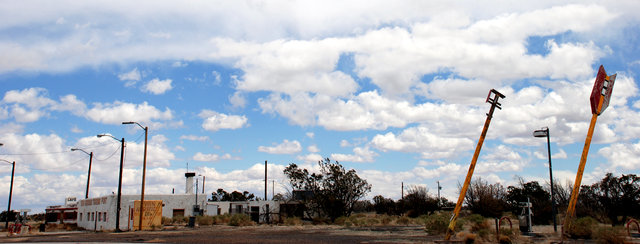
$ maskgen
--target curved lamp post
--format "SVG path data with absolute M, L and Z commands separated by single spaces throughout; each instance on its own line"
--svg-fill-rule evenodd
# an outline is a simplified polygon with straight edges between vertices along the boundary
M 144 148 L 143 165 L 142 177 L 141 196 L 140 209 L 139 226 L 139 230 L 141 231 L 143 227 L 143 205 L 144 201 L 145 185 L 146 167 L 147 149 L 148 127 L 144 127 L 140 124 L 136 122 L 130 121 L 128 122 L 122 122 L 122 124 L 136 124 L 142 128 L 145 132 L 145 144 Z
M 550 178 L 551 190 L 552 212 L 554 227 L 554 232 L 557 232 L 556 214 L 556 210 L 554 194 L 554 188 L 552 172 L 551 152 L 550 151 L 550 137 L 549 128 L 545 127 L 540 130 L 536 130 L 533 132 L 533 136 L 536 137 L 546 137 L 547 139 L 548 150 L 549 170 Z
M 92 162 L 93 154 L 93 152 L 88 153 L 82 149 L 78 148 L 71 148 L 71 151 L 80 151 L 90 156 L 88 171 L 88 175 L 87 182 L 85 198 L 86 199 L 88 198 L 89 192 L 90 179 Z
M 111 135 L 107 134 L 100 134 L 96 136 L 98 137 L 98 138 L 106 136 L 113 138 L 113 139 L 121 142 L 121 154 L 120 161 L 119 178 L 118 187 L 116 212 L 116 225 L 115 232 L 121 232 L 119 225 L 120 216 L 121 196 L 122 183 L 123 165 L 124 154 L 125 144 L 125 139 L 123 138 L 120 140 Z
M 7 214 L 6 218 L 5 229 L 9 228 L 8 227 L 9 221 L 9 215 L 11 211 L 12 192 L 14 179 L 15 167 L 15 161 L 11 162 L 3 159 L 0 159 L 0 161 L 6 162 L 7 163 L 12 164 L 12 170 L 11 179 L 9 196 L 8 203 Z

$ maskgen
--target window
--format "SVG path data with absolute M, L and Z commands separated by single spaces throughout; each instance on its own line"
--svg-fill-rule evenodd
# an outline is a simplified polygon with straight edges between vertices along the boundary
M 88 212 L 86 217 L 88 218 L 86 218 L 88 222 L 89 220 L 90 222 L 90 212 L 89 214 Z
M 102 221 L 102 212 L 99 212 L 98 215 L 98 221 Z
M 93 221 L 94 221 L 95 217 L 95 213 L 93 212 L 92 211 L 90 220 Z
M 82 221 L 82 213 L 80 213 L 79 216 L 79 220 Z

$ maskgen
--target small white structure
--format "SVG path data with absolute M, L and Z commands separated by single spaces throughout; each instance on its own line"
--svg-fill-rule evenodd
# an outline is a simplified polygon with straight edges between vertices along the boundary
M 193 179 L 194 173 L 186 173 L 186 185 L 185 194 L 145 195 L 145 201 L 150 200 L 162 200 L 162 216 L 170 218 L 177 216 L 188 216 L 205 215 L 210 216 L 240 213 L 250 215 L 252 219 L 257 222 L 266 222 L 277 221 L 279 210 L 279 202 L 275 201 L 253 201 L 231 202 L 208 202 L 206 194 L 193 194 Z M 77 203 L 77 226 L 89 230 L 115 230 L 117 198 L 116 193 L 111 195 L 81 200 Z M 121 195 L 121 202 L 120 221 L 119 226 L 120 230 L 131 230 L 133 226 L 134 200 L 140 200 L 140 195 Z

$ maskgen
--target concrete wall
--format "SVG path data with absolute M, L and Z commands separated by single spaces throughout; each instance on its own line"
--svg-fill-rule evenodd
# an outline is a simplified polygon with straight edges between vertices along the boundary
M 117 195 L 106 196 L 81 200 L 78 206 L 78 226 L 90 230 L 115 230 Z M 174 194 L 172 195 L 145 195 L 145 200 L 163 200 L 162 217 L 173 218 L 174 211 L 183 212 L 184 216 L 193 216 L 193 206 L 196 202 L 196 194 Z M 140 195 L 121 195 L 120 230 L 130 230 L 132 225 L 130 213 L 132 212 L 134 200 L 140 200 Z M 207 201 L 205 194 L 198 194 L 198 203 L 201 209 Z
M 78 226 L 88 230 L 115 230 L 117 196 L 114 194 L 101 197 L 80 200 L 78 204 Z M 203 194 L 197 194 L 197 202 L 204 215 L 211 216 L 230 213 L 242 213 L 251 215 L 252 206 L 258 209 L 259 222 L 265 222 L 267 218 L 271 221 L 277 220 L 277 214 L 279 211 L 279 203 L 276 201 L 257 201 L 235 202 L 207 202 L 207 195 Z M 185 216 L 194 216 L 193 207 L 196 202 L 196 194 L 172 194 L 170 195 L 145 195 L 145 200 L 163 200 L 162 216 L 172 218 L 175 212 L 183 212 Z M 140 195 L 122 195 L 120 217 L 120 222 L 119 226 L 121 230 L 130 230 L 133 225 L 131 216 L 134 200 L 140 200 Z M 268 204 L 270 209 L 265 208 Z M 268 218 L 266 212 L 270 213 Z

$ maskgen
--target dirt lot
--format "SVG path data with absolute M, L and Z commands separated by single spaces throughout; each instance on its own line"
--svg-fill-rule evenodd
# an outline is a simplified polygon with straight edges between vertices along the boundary
M 23 242 L 118 242 L 122 243 L 143 242 L 170 243 L 430 243 L 443 237 L 428 236 L 422 226 L 365 227 L 359 228 L 346 228 L 338 226 L 260 226 L 238 227 L 215 225 L 199 227 L 194 229 L 182 227 L 157 231 L 111 233 L 106 232 L 102 233 L 84 232 L 50 232 L 40 233 L 34 232 L 29 235 L 7 237 L 3 235 L 0 239 L 0 243 Z

